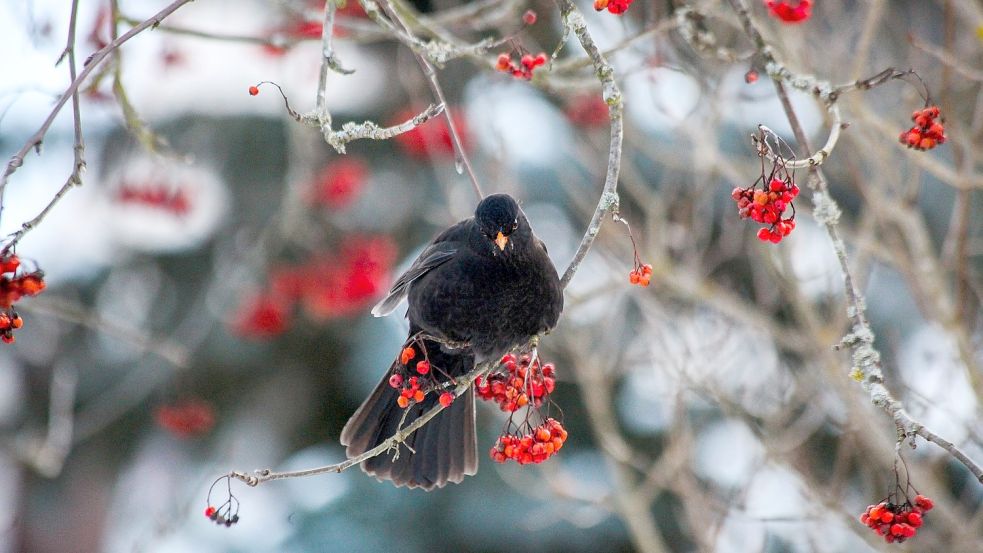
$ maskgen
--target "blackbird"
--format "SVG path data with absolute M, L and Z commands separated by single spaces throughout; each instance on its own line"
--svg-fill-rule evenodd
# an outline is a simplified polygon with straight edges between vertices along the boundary
M 468 373 L 479 363 L 495 359 L 538 334 L 554 328 L 564 304 L 558 275 L 541 240 L 535 236 L 523 211 L 510 195 L 498 194 L 485 197 L 477 206 L 474 217 L 459 222 L 439 234 L 396 281 L 387 295 L 371 312 L 378 317 L 391 313 L 404 297 L 408 297 L 409 336 L 403 346 L 415 345 L 413 358 L 406 363 L 399 358 L 347 423 L 340 436 L 349 459 L 373 448 L 435 406 L 439 394 L 431 392 L 423 401 L 410 404 L 405 410 L 396 404 L 401 392 L 389 384 L 389 372 L 403 364 L 413 368 L 426 350 L 434 379 L 441 383 Z M 409 437 L 396 455 L 382 454 L 361 463 L 364 471 L 380 480 L 391 480 L 395 485 L 430 490 L 476 473 L 478 464 L 475 425 L 475 397 L 473 387 Z

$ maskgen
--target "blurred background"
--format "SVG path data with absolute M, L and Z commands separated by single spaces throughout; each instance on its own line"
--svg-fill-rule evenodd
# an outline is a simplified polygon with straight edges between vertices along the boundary
M 494 405 L 478 406 L 480 473 L 430 494 L 379 483 L 357 470 L 248 487 L 233 481 L 242 520 L 226 530 L 202 516 L 210 483 L 229 470 L 299 469 L 341 461 L 340 428 L 390 365 L 407 330 L 401 313 L 375 320 L 368 310 L 436 232 L 472 213 L 477 200 L 466 176 L 458 172 L 445 123 L 436 119 L 394 140 L 353 142 L 338 156 L 315 130 L 291 120 L 275 87 L 247 88 L 274 80 L 301 114 L 315 107 L 323 0 L 198 0 L 129 42 L 83 85 L 84 181 L 17 245 L 19 257 L 44 270 L 49 289 L 16 305 L 26 323 L 0 356 L 0 552 L 531 551 L 769 552 L 979 551 L 983 530 L 983 488 L 962 465 L 931 443 L 900 449 L 908 470 L 896 462 L 894 424 L 849 377 L 850 353 L 832 348 L 849 329 L 840 272 L 826 233 L 812 220 L 804 171 L 794 233 L 777 245 L 759 242 L 753 222 L 739 219 L 730 190 L 750 186 L 762 171 L 748 136 L 762 122 L 795 144 L 773 87 L 740 31 L 728 2 L 636 0 L 621 17 L 580 2 L 592 35 L 609 54 L 627 105 L 620 208 L 653 275 L 649 288 L 629 285 L 634 253 L 625 225 L 609 222 L 566 292 L 566 313 L 539 353 L 558 367 L 557 401 L 570 437 L 561 454 L 541 465 L 494 464 L 486 455 L 506 420 Z M 842 84 L 892 67 L 917 69 L 946 119 L 947 144 L 926 153 L 906 149 L 897 139 L 924 102 L 917 87 L 898 81 L 841 98 L 846 129 L 825 168 L 844 213 L 840 227 L 883 355 L 887 385 L 917 419 L 980 461 L 983 457 L 981 325 L 983 97 L 983 3 L 969 0 L 815 1 L 811 19 L 793 26 L 770 17 L 762 1 L 750 1 L 752 16 L 789 68 Z M 559 10 L 550 1 L 404 2 L 418 36 L 453 36 L 464 42 L 514 35 L 489 53 L 449 62 L 437 73 L 484 191 L 516 195 L 561 273 L 567 266 L 598 200 L 607 160 L 608 120 L 597 82 L 575 37 L 530 82 L 493 69 L 498 53 L 553 52 L 562 37 Z M 65 0 L 6 0 L 0 4 L 0 150 L 5 160 L 35 132 L 69 82 L 67 67 L 54 64 L 65 44 L 70 10 Z M 402 122 L 433 101 L 416 60 L 350 2 L 336 16 L 335 53 L 352 75 L 331 74 L 326 91 L 336 130 L 346 121 Z M 72 117 L 68 107 L 7 186 L 0 233 L 10 234 L 45 207 L 73 169 Z M 893 490 L 896 468 L 937 505 L 915 539 L 888 546 L 855 518 Z M 161 0 L 96 1 L 78 7 L 78 62 L 165 5 Z M 829 131 L 824 111 L 810 96 L 794 93 L 792 101 L 813 144 L 823 144 Z M 522 23 L 525 10 L 536 10 L 535 24 Z

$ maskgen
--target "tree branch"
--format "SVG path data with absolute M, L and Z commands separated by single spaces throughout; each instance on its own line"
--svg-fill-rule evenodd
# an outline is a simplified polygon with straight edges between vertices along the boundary
M 855 279 L 850 268 L 844 244 L 837 228 L 840 212 L 838 205 L 829 193 L 826 177 L 817 165 L 810 169 L 810 186 L 814 191 L 814 217 L 825 229 L 835 252 L 844 281 L 844 289 L 848 305 L 847 314 L 853 325 L 853 329 L 842 341 L 852 349 L 853 370 L 851 376 L 862 383 L 873 403 L 891 416 L 898 428 L 902 438 L 916 434 L 940 446 L 960 462 L 983 484 L 983 469 L 954 445 L 927 429 L 908 414 L 902 403 L 893 396 L 884 384 L 880 353 L 874 345 L 874 334 L 866 317 L 863 298 L 856 286 Z M 743 28 L 758 50 L 758 54 L 772 67 L 777 65 L 773 53 L 752 21 L 745 0 L 729 0 Z M 784 83 L 788 77 L 784 74 L 770 69 L 769 74 L 772 78 L 777 93 L 799 146 L 806 151 L 811 151 L 810 145 L 787 94 Z M 836 101 L 834 95 L 829 101 Z

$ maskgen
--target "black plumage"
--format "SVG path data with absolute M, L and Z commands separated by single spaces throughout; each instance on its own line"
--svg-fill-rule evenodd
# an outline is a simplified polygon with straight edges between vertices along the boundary
M 420 333 L 438 338 L 422 340 L 438 382 L 470 372 L 476 363 L 495 359 L 539 333 L 553 329 L 563 307 L 562 287 L 543 243 L 534 234 L 522 210 L 511 196 L 499 193 L 481 200 L 473 217 L 458 223 L 440 233 L 396 282 L 386 297 L 372 311 L 377 317 L 391 313 L 404 297 L 408 297 L 410 330 L 406 345 L 410 345 Z M 377 456 L 361 464 L 364 470 L 382 480 L 391 480 L 395 485 L 430 489 L 461 480 L 477 471 L 477 449 L 475 429 L 475 400 L 473 388 L 408 438 L 394 461 L 392 453 Z M 348 422 L 340 435 L 349 458 L 373 448 L 394 434 L 402 421 L 404 428 L 437 403 L 437 393 L 429 393 L 425 400 L 403 409 L 396 404 L 400 392 L 388 383 L 393 366 Z M 450 342 L 459 343 L 453 347 L 445 345 Z

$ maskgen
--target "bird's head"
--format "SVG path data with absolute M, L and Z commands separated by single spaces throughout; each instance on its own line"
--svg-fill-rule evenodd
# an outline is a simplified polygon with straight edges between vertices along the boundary
M 499 251 L 504 251 L 509 241 L 510 236 L 519 229 L 522 216 L 518 203 L 509 194 L 495 194 L 486 197 L 480 202 L 475 211 L 475 219 L 482 236 L 493 242 Z

